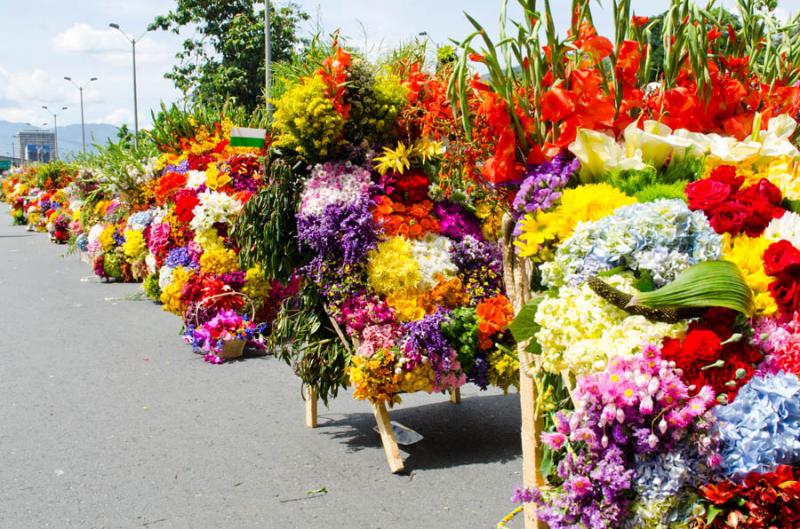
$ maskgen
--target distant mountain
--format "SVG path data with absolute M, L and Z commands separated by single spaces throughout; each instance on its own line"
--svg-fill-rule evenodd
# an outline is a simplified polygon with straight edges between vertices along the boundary
M 82 151 L 81 130 L 80 123 L 58 127 L 58 134 L 59 152 L 62 160 L 72 154 L 76 154 Z M 0 120 L 0 155 L 12 155 L 12 142 L 16 146 L 16 141 L 13 136 L 24 130 L 35 128 L 52 131 L 52 128 L 42 127 L 32 127 L 25 124 Z M 87 151 L 94 151 L 93 143 L 104 144 L 108 138 L 116 139 L 118 127 L 108 124 L 86 123 L 86 137 Z

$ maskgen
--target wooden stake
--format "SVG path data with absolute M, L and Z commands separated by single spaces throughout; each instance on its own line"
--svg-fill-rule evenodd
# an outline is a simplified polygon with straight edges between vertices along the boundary
M 542 454 L 540 435 L 543 429 L 543 419 L 537 412 L 537 388 L 535 378 L 540 372 L 539 366 L 532 354 L 526 351 L 527 342 L 518 344 L 520 381 L 521 436 L 523 459 L 523 484 L 527 488 L 543 485 L 543 479 L 540 473 Z M 530 283 L 532 268 L 530 260 L 517 257 L 513 243 L 514 220 L 507 213 L 503 222 L 503 269 L 505 286 L 516 315 L 532 298 Z M 546 529 L 546 524 L 538 520 L 535 505 L 524 504 L 524 529 Z
M 454 404 L 460 404 L 461 402 L 461 397 L 460 388 L 457 388 L 449 390 L 450 402 Z
M 306 414 L 305 413 L 306 426 L 310 428 L 316 428 L 318 424 L 318 413 L 317 409 L 318 405 L 318 396 L 316 391 L 310 387 L 306 389 L 306 396 L 305 400 Z
M 372 403 L 374 413 L 378 428 L 389 467 L 392 473 L 398 473 L 404 471 L 404 465 L 389 418 L 385 403 L 381 402 L 379 403 Z

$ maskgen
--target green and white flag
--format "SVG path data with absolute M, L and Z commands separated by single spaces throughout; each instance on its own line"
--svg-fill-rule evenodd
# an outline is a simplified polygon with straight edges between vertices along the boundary
M 236 147 L 250 147 L 263 148 L 265 144 L 266 129 L 249 128 L 243 127 L 233 127 L 231 131 L 230 145 Z

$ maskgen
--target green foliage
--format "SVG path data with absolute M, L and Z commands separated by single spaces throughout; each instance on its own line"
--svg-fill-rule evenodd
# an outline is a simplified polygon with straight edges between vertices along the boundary
M 340 388 L 345 387 L 348 366 L 350 359 L 346 346 L 340 340 L 326 313 L 322 298 L 316 288 L 310 284 L 305 284 L 297 295 L 284 302 L 272 326 L 272 331 L 265 345 L 278 357 L 291 364 L 294 371 L 305 385 L 315 390 L 322 401 L 327 405 L 329 399 L 336 397 Z
M 611 171 L 605 175 L 604 180 L 630 196 L 634 196 L 643 191 L 648 190 L 643 196 L 651 197 L 663 192 L 674 196 L 679 186 L 683 188 L 686 182 L 699 178 L 703 170 L 703 159 L 695 157 L 676 158 L 672 159 L 668 165 L 660 170 L 658 170 L 651 166 L 647 166 L 643 169 L 633 170 Z
M 112 278 L 117 279 L 121 278 L 122 274 L 120 258 L 117 254 L 112 252 L 108 253 L 105 253 L 103 257 L 103 268 L 104 272 L 108 277 Z
M 167 76 L 192 102 L 218 107 L 230 100 L 250 111 L 264 104 L 263 93 L 265 73 L 264 18 L 263 4 L 254 0 L 209 1 L 205 0 L 176 0 L 176 7 L 165 15 L 157 16 L 149 27 L 179 34 L 184 30 L 192 32 L 192 36 L 184 40 L 182 49 L 176 56 L 178 63 Z M 295 3 L 289 2 L 282 6 L 272 6 L 270 17 L 271 56 L 274 62 L 291 61 L 296 49 L 302 42 L 298 35 L 299 25 L 310 17 Z
M 478 349 L 478 319 L 474 308 L 470 307 L 459 307 L 453 310 L 452 318 L 442 323 L 441 328 L 442 333 L 448 341 L 452 344 L 458 355 L 458 360 L 462 367 L 463 371 L 468 372 L 475 366 L 476 356 Z
M 159 302 L 161 293 L 161 291 L 157 274 L 153 274 L 146 277 L 143 282 L 143 289 L 145 293 L 152 301 Z
M 538 307 L 544 296 L 540 295 L 526 304 L 517 315 L 509 326 L 509 330 L 517 343 L 530 340 L 527 350 L 532 353 L 537 354 L 541 353 L 541 348 L 535 338 L 536 333 L 540 331 L 540 326 L 535 322 L 535 317 Z
M 244 270 L 259 264 L 263 269 L 267 278 L 287 281 L 295 269 L 305 261 L 297 246 L 295 210 L 299 194 L 302 189 L 301 178 L 283 160 L 275 160 L 269 166 L 266 183 L 246 204 L 242 213 L 236 220 L 231 230 L 231 236 L 240 250 L 239 259 Z
M 312 77 L 320 68 L 325 58 L 331 56 L 335 51 L 332 44 L 332 40 L 321 38 L 318 34 L 311 37 L 300 50 L 293 55 L 290 61 L 286 61 L 274 63 L 272 69 L 273 77 L 270 96 L 273 101 L 277 100 L 302 79 Z
M 634 195 L 639 202 L 651 202 L 660 199 L 686 199 L 685 190 L 688 181 L 684 180 L 679 181 L 667 184 L 656 183 L 644 187 Z
M 60 188 L 66 184 L 67 177 L 73 176 L 77 171 L 78 167 L 74 164 L 64 162 L 60 160 L 56 160 L 45 164 L 41 164 L 36 167 L 36 171 L 32 181 L 36 187 L 43 188 L 47 187 L 51 189 Z

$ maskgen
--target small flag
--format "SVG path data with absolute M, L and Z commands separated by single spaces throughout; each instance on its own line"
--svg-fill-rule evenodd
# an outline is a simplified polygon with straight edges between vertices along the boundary
M 264 129 L 249 128 L 243 127 L 235 127 L 231 129 L 230 145 L 236 147 L 250 147 L 263 148 L 265 144 L 266 130 Z

